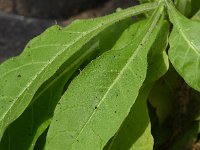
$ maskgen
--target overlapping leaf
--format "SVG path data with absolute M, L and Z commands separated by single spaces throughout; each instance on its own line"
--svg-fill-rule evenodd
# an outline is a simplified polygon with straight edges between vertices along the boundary
M 151 48 L 150 52 L 148 55 L 148 67 L 149 65 L 146 81 L 145 81 L 143 86 L 140 90 L 140 93 L 135 103 L 131 109 L 129 114 L 121 126 L 119 130 L 104 149 L 124 149 L 122 150 L 131 149 L 145 149 L 143 150 L 149 149 L 153 149 L 153 139 L 151 133 L 151 127 L 150 122 L 147 105 L 147 97 L 151 89 L 154 82 L 164 74 L 165 74 L 169 66 L 167 56 L 165 51 L 167 44 L 168 33 L 168 29 L 169 27 L 167 23 L 163 21 L 163 25 L 160 26 L 160 31 L 156 38 L 155 42 Z M 135 30 L 139 29 L 134 27 L 133 26 L 132 30 L 128 30 L 124 33 L 120 39 L 124 36 L 124 37 L 127 41 L 124 40 L 124 42 L 121 40 L 123 44 L 130 43 L 131 42 L 126 42 L 131 39 L 130 36 L 134 35 Z M 138 24 L 146 24 L 146 20 L 142 22 L 138 22 Z M 162 40 L 162 43 L 158 42 Z M 145 25 L 140 25 L 143 26 Z
M 113 49 L 105 53 L 86 67 L 82 73 L 75 79 L 73 81 L 64 95 L 61 100 L 55 111 L 54 117 L 49 130 L 47 137 L 46 149 L 87 149 L 89 150 L 102 149 L 109 139 L 114 135 L 129 112 L 131 107 L 133 104 L 145 79 L 147 70 L 147 55 L 155 39 L 162 21 L 160 18 L 163 10 L 161 6 L 153 17 L 149 19 L 148 23 L 132 38 L 134 42 L 119 49 Z
M 66 28 L 62 29 L 57 26 L 55 26 L 47 30 L 45 33 L 31 41 L 26 47 L 25 51 L 17 58 L 13 58 L 4 63 L 0 67 L 0 133 L 0 140 L 7 126 L 22 114 L 25 109 L 30 103 L 35 93 L 43 83 L 53 75 L 59 68 L 62 64 L 77 59 L 80 55 L 84 54 L 89 53 L 94 49 L 89 48 L 98 46 L 98 36 L 104 29 L 118 21 L 122 20 L 134 15 L 141 13 L 145 11 L 154 9 L 157 5 L 156 3 L 147 4 L 138 6 L 124 10 L 108 16 L 97 19 L 92 19 L 85 21 L 76 21 Z
M 99 41 L 99 48 L 93 51 L 89 56 L 84 54 L 72 62 L 72 64 L 64 64 L 62 68 L 66 71 L 59 71 L 42 86 L 38 91 L 34 98 L 34 103 L 30 105 L 26 111 L 14 122 L 12 123 L 6 131 L 0 144 L 0 149 L 5 149 L 16 150 L 16 146 L 20 150 L 25 150 L 30 149 L 28 150 L 34 149 L 35 143 L 38 138 L 45 130 L 49 126 L 50 120 L 53 115 L 54 109 L 58 102 L 61 97 L 63 91 L 63 87 L 68 85 L 70 79 L 72 75 L 76 70 L 80 69 L 80 65 L 83 66 L 89 62 L 97 56 L 108 49 L 113 45 L 120 35 L 124 30 L 126 28 L 132 23 L 132 19 L 126 19 L 128 20 L 121 21 L 111 26 L 107 29 L 101 33 Z M 52 84 L 51 81 L 55 79 L 55 77 L 59 79 Z M 70 65 L 74 64 L 72 68 L 67 66 L 72 66 Z M 113 38 L 107 42 L 109 38 Z M 20 138 L 18 135 L 21 134 Z
M 174 26 L 169 40 L 170 44 L 169 57 L 174 67 L 177 71 L 184 79 L 190 86 L 199 91 L 200 91 L 200 75 L 199 77 L 200 71 L 200 22 L 190 20 L 186 18 L 179 13 L 177 11 L 174 7 L 172 3 L 169 1 L 170 2 L 166 2 L 168 8 L 168 12 L 171 20 Z

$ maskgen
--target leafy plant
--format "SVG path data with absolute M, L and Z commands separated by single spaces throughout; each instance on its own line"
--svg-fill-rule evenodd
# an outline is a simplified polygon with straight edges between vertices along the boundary
M 72 149 L 76 150 L 117 149 L 123 150 L 130 149 L 187 149 L 198 144 L 200 105 L 200 29 L 198 1 L 186 0 L 173 2 L 169 0 L 140 0 L 142 4 L 119 11 L 110 15 L 94 19 L 78 20 L 65 28 L 54 26 L 48 29 L 44 33 L 30 41 L 20 56 L 8 60 L 0 65 L 0 149 L 27 150 L 39 149 L 54 150 Z

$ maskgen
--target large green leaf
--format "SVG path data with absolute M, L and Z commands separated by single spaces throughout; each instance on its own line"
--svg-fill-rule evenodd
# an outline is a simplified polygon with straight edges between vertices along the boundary
M 30 103 L 35 93 L 41 85 L 55 73 L 63 63 L 70 62 L 76 59 L 81 55 L 85 53 L 89 53 L 93 50 L 89 47 L 98 47 L 98 35 L 104 30 L 111 25 L 119 21 L 127 18 L 153 9 L 157 7 L 157 3 L 151 3 L 130 8 L 105 17 L 83 21 L 76 21 L 66 28 L 63 29 L 57 26 L 52 27 L 40 36 L 31 41 L 26 47 L 24 52 L 17 58 L 13 58 L 0 65 L 0 131 L 0 140 L 7 126 L 21 115 L 24 110 Z
M 149 149 L 153 149 L 153 139 L 151 133 L 151 128 L 148 111 L 147 104 L 147 97 L 150 91 L 154 81 L 155 81 L 159 78 L 164 74 L 165 74 L 168 69 L 169 63 L 168 65 L 168 61 L 165 50 L 167 45 L 167 39 L 169 30 L 169 25 L 165 22 L 164 21 L 159 33 L 148 55 L 148 68 L 147 77 L 145 82 L 143 86 L 140 90 L 140 93 L 135 103 L 131 109 L 129 114 L 121 126 L 119 130 L 115 135 L 109 142 L 105 148 L 103 149 L 114 149 L 112 150 L 119 149 L 123 150 L 130 149 L 142 149 L 144 150 Z M 134 35 L 138 28 L 134 27 L 129 29 L 122 35 L 120 39 L 121 41 L 121 45 L 123 45 L 131 43 L 131 36 Z M 144 25 L 147 22 L 145 21 L 141 22 L 138 22 L 138 24 L 142 24 L 139 27 Z M 119 44 L 115 46 L 115 47 L 120 45 Z M 161 42 L 158 41 L 163 41 Z
M 160 7 L 153 17 L 141 28 L 133 38 L 133 43 L 126 45 L 120 49 L 113 49 L 105 53 L 85 68 L 77 78 L 73 80 L 71 84 L 61 100 L 55 111 L 53 120 L 50 127 L 47 137 L 46 149 L 87 149 L 89 150 L 102 149 L 109 139 L 114 135 L 129 112 L 134 102 L 145 79 L 147 70 L 147 55 L 155 39 L 162 21 L 160 18 L 163 11 L 163 7 Z
M 170 19 L 174 26 L 169 41 L 170 45 L 169 56 L 170 60 L 177 71 L 191 87 L 199 91 L 200 91 L 200 75 L 199 77 L 200 71 L 200 22 L 190 20 L 181 15 L 174 7 L 172 3 L 169 1 L 167 2 L 166 3 L 168 8 L 168 12 L 170 17 Z
M 28 108 L 16 121 L 12 123 L 6 131 L 0 144 L 0 149 L 5 149 L 16 150 L 16 146 L 20 150 L 25 150 L 29 149 L 30 150 L 34 148 L 37 139 L 45 130 L 49 126 L 50 120 L 53 115 L 54 109 L 58 101 L 61 97 L 63 90 L 64 85 L 68 86 L 69 81 L 74 71 L 80 69 L 80 64 L 85 65 L 93 59 L 99 54 L 100 54 L 108 49 L 113 46 L 113 45 L 120 35 L 124 30 L 126 28 L 132 23 L 132 19 L 126 19 L 128 20 L 121 21 L 113 25 L 101 33 L 99 41 L 100 45 L 98 49 L 88 56 L 83 54 L 71 64 L 64 64 L 63 68 L 67 71 L 63 74 L 58 73 L 51 78 L 47 82 L 46 84 L 39 89 L 39 94 L 37 93 L 34 98 L 34 103 L 30 106 Z M 51 84 L 51 82 L 56 76 L 60 76 L 55 83 Z M 73 68 L 67 67 L 67 66 L 73 65 Z M 40 91 L 46 89 L 44 93 Z M 113 40 L 107 40 L 111 38 Z M 18 135 L 22 135 L 19 137 Z

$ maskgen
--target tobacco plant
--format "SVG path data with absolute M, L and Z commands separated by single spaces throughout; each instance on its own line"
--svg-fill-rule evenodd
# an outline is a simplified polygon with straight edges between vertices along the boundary
M 122 150 L 133 149 L 137 150 L 170 149 L 180 150 L 197 146 L 199 130 L 200 86 L 200 15 L 199 11 L 200 3 L 196 0 L 177 0 L 173 1 L 167 0 L 140 0 L 140 5 L 128 8 L 100 18 L 81 20 L 77 20 L 65 28 L 56 25 L 49 28 L 43 33 L 29 42 L 21 54 L 4 62 L 0 66 L 0 150 L 38 150 L 42 149 L 49 150 Z

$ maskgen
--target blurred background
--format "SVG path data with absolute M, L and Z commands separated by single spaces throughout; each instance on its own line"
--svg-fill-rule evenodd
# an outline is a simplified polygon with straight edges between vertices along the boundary
M 0 0 L 0 63 L 9 58 L 10 57 L 18 55 L 23 49 L 29 40 L 36 36 L 42 32 L 47 28 L 55 24 L 58 24 L 62 26 L 66 26 L 74 20 L 78 18 L 89 18 L 93 17 L 102 16 L 114 12 L 118 8 L 126 8 L 137 4 L 137 0 Z

